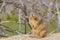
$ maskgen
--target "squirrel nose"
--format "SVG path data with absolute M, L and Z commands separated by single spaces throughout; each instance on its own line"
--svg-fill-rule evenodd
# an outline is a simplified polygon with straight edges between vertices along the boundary
M 35 25 L 34 28 L 35 29 L 36 29 Z

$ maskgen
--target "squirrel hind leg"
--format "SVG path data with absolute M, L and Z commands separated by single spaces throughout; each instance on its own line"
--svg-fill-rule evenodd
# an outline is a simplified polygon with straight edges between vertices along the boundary
M 42 38 L 46 36 L 47 35 L 47 31 L 45 30 L 43 31 L 41 31 L 40 36 Z

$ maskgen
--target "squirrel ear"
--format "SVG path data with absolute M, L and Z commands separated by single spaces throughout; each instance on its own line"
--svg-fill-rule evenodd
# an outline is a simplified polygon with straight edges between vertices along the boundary
M 33 16 L 33 14 L 30 15 Z
M 30 12 L 30 15 L 33 16 L 34 16 L 34 12 Z
M 36 16 L 33 14 L 31 14 L 31 17 Z

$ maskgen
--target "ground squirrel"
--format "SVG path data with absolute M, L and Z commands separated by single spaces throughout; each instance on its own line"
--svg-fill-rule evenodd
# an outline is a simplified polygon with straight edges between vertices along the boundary
M 31 25 L 32 31 L 32 35 L 35 37 L 42 38 L 46 36 L 48 31 L 47 29 L 49 29 L 42 24 L 39 24 L 39 23 L 38 19 L 39 21 L 38 16 L 34 15 L 31 15 L 29 18 L 29 24 Z

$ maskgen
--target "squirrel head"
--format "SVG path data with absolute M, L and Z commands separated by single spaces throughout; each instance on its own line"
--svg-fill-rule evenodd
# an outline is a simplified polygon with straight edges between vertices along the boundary
M 37 16 L 32 14 L 29 19 L 32 20 L 36 20 L 37 22 L 38 18 Z

